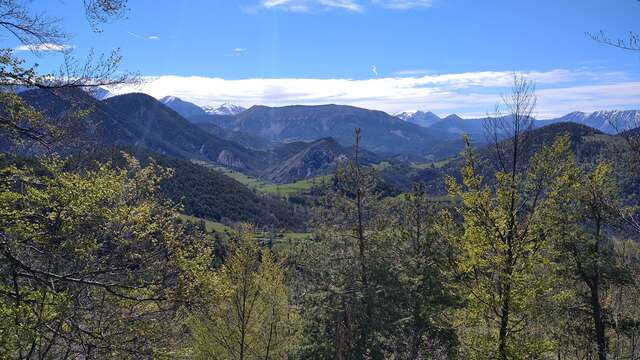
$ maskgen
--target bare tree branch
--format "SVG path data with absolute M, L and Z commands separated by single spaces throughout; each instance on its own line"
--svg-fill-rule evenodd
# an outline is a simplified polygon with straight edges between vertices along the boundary
M 600 31 L 600 32 L 596 34 L 587 32 L 586 35 L 596 42 L 610 46 L 625 50 L 636 51 L 640 51 L 640 34 L 630 31 L 627 38 L 611 38 L 606 35 L 604 31 Z

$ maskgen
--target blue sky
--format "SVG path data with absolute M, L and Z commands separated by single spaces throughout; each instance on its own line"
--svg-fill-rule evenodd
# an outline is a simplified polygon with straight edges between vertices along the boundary
M 589 39 L 584 33 L 603 30 L 613 37 L 625 36 L 629 31 L 639 31 L 640 2 L 633 0 L 542 0 L 538 1 L 396 0 L 177 0 L 170 1 L 131 0 L 127 18 L 106 24 L 102 33 L 92 33 L 82 11 L 81 1 L 39 0 L 32 3 L 34 9 L 63 19 L 63 26 L 72 35 L 67 44 L 79 58 L 92 48 L 97 52 L 108 52 L 119 46 L 124 56 L 123 69 L 141 72 L 149 81 L 137 89 L 121 88 L 117 92 L 137 90 L 156 96 L 173 95 L 205 105 L 229 101 L 246 106 L 258 103 L 270 105 L 334 103 L 350 104 L 393 112 L 411 109 L 432 110 L 441 115 L 457 112 L 468 116 L 481 115 L 490 110 L 507 89 L 512 71 L 525 72 L 538 83 L 539 117 L 548 117 L 575 110 L 623 109 L 640 108 L 640 55 L 604 46 Z M 48 50 L 35 57 L 27 51 L 24 55 L 40 64 L 43 70 L 56 69 L 62 57 Z

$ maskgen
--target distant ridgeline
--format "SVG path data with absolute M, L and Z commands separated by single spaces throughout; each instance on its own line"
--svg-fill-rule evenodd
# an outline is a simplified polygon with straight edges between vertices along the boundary
M 480 150 L 481 157 L 488 157 L 482 119 L 462 119 L 454 114 L 442 119 L 435 114 L 416 111 L 390 115 L 384 112 L 339 105 L 269 107 L 256 106 L 246 109 L 228 104 L 216 108 L 199 106 L 173 97 L 165 97 L 161 101 L 140 92 L 116 96 L 90 94 L 80 89 L 25 90 L 20 96 L 71 135 L 56 144 L 56 150 L 62 153 L 78 153 L 122 146 L 153 156 L 181 170 L 164 190 L 173 198 L 184 197 L 181 201 L 190 214 L 214 219 L 253 220 L 264 218 L 260 211 L 267 211 L 275 222 L 287 223 L 292 215 L 276 201 L 255 198 L 252 191 L 216 172 L 178 159 L 199 161 L 228 167 L 253 177 L 276 184 L 291 183 L 332 173 L 337 161 L 351 158 L 355 128 L 362 129 L 362 150 L 360 160 L 363 165 L 388 164 L 378 168 L 387 185 L 406 192 L 416 180 L 425 183 L 431 194 L 444 194 L 444 176 L 451 175 L 458 177 L 462 160 L 457 155 L 463 149 L 462 133 L 468 134 Z M 556 119 L 535 121 L 536 130 L 530 136 L 531 154 L 545 144 L 551 143 L 557 136 L 568 134 L 580 162 L 587 167 L 598 158 L 618 160 L 613 154 L 623 143 L 615 133 L 618 126 L 640 117 L 639 111 L 608 111 L 589 114 L 576 112 Z M 630 194 L 637 192 L 637 179 L 629 178 L 619 166 L 623 190 Z M 37 153 L 43 150 L 33 146 L 27 149 L 18 149 L 24 154 Z M 233 199 L 225 199 L 229 192 L 241 193 Z M 249 207 L 233 209 L 240 204 Z M 0 143 L 5 149 L 11 145 Z M 235 205 L 221 205 L 228 202 Z
M 528 160 L 545 145 L 551 145 L 558 136 L 569 136 L 571 147 L 580 165 L 587 169 L 593 168 L 599 160 L 604 160 L 614 165 L 622 192 L 631 200 L 636 201 L 640 200 L 640 179 L 629 168 L 631 161 L 626 157 L 629 153 L 626 143 L 621 135 L 611 135 L 588 126 L 569 122 L 564 123 L 560 122 L 551 124 L 531 131 L 525 144 L 524 158 Z M 461 180 L 460 170 L 464 162 L 463 158 L 459 155 L 428 164 L 419 164 L 397 163 L 382 170 L 381 175 L 386 182 L 401 189 L 408 190 L 413 182 L 421 182 L 425 184 L 429 193 L 440 195 L 446 194 L 445 179 L 449 175 Z M 478 162 L 483 174 L 488 177 L 495 172 L 496 166 L 491 160 L 494 156 L 492 148 L 487 146 L 478 148 Z M 511 140 L 502 140 L 506 142 Z

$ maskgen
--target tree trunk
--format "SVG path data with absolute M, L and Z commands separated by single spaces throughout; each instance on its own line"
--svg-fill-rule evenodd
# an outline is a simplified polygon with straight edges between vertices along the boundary
M 501 309 L 501 316 L 499 336 L 499 342 L 498 355 L 500 360 L 508 360 L 507 343 L 508 332 L 510 311 L 510 293 L 511 287 L 509 281 L 505 286 L 503 290 L 503 295 Z
M 600 273 L 600 244 L 601 222 L 600 216 L 596 215 L 596 240 L 594 252 L 595 252 L 597 264 L 596 262 L 595 276 L 592 278 L 590 286 L 590 300 L 594 326 L 595 336 L 598 349 L 598 356 L 599 360 L 607 360 L 607 350 L 606 325 L 603 319 L 603 312 L 599 297 Z
M 606 329 L 604 324 L 602 310 L 599 299 L 599 291 L 598 284 L 594 282 L 594 283 L 590 288 L 591 300 L 590 298 L 592 314 L 594 324 L 595 336 L 598 349 L 598 356 L 599 360 L 607 360 L 607 341 L 605 333 Z
M 357 233 L 361 271 L 361 278 L 363 289 L 363 300 L 365 308 L 365 320 L 363 321 L 360 341 L 361 345 L 360 348 L 363 358 L 368 348 L 370 323 L 372 316 L 372 307 L 371 302 L 373 298 L 370 293 L 366 260 L 366 242 L 364 221 L 363 196 L 361 170 L 359 160 L 360 129 L 356 129 L 356 134 L 354 150 L 354 156 L 356 180 L 356 189 Z

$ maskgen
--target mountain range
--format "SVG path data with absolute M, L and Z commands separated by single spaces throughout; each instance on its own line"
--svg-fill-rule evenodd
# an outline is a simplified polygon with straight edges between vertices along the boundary
M 304 106 L 298 105 L 281 107 L 254 106 L 234 116 L 224 115 L 205 115 L 187 116 L 188 120 L 200 124 L 213 124 L 223 129 L 254 135 L 271 142 L 313 141 L 319 138 L 332 137 L 342 146 L 351 146 L 354 140 L 354 130 L 359 127 L 362 131 L 362 147 L 370 151 L 390 155 L 405 153 L 432 159 L 458 152 L 461 148 L 461 138 L 453 134 L 434 134 L 422 127 L 402 120 L 383 112 L 342 105 L 330 105 Z M 450 148 L 442 149 L 442 143 L 450 143 Z
M 525 143 L 521 144 L 521 154 L 523 163 L 527 163 L 543 146 L 552 144 L 560 136 L 568 136 L 571 148 L 579 164 L 587 168 L 593 167 L 597 163 L 603 160 L 614 165 L 615 173 L 622 194 L 634 202 L 640 200 L 640 179 L 631 168 L 633 162 L 626 157 L 629 153 L 626 142 L 621 134 L 608 134 L 588 126 L 571 122 L 558 122 L 534 129 L 529 132 Z M 461 154 L 430 164 L 413 164 L 404 162 L 391 162 L 379 172 L 381 176 L 387 184 L 402 191 L 410 191 L 413 184 L 417 182 L 424 184 L 427 192 L 433 195 L 443 195 L 447 193 L 445 178 L 450 176 L 462 180 L 461 170 L 465 161 Z M 492 181 L 495 177 L 497 165 L 495 158 L 494 148 L 489 146 L 478 146 L 476 152 L 476 165 L 478 169 L 487 180 Z M 505 148 L 511 140 L 507 139 L 502 140 L 501 147 Z
M 174 110 L 182 116 L 186 118 L 205 115 L 224 115 L 231 116 L 236 115 L 246 110 L 246 108 L 226 102 L 218 106 L 209 106 L 209 105 L 200 107 L 190 102 L 185 101 L 175 96 L 167 96 L 159 99 L 160 102 Z
M 293 226 L 289 219 L 306 215 L 298 213 L 286 202 L 273 201 L 222 174 L 199 164 L 224 166 L 269 183 L 286 184 L 334 172 L 338 162 L 349 159 L 353 153 L 354 129 L 362 128 L 361 163 L 367 166 L 376 165 L 390 193 L 408 190 L 413 182 L 423 182 L 430 194 L 443 194 L 445 176 L 460 177 L 461 133 L 468 133 L 481 139 L 484 119 L 463 119 L 455 114 L 439 120 L 434 113 L 407 112 L 393 116 L 383 112 L 338 105 L 271 107 L 256 106 L 232 115 L 209 113 L 195 105 L 171 96 L 158 100 L 143 93 L 131 93 L 98 100 L 95 94 L 80 89 L 66 88 L 56 90 L 34 89 L 21 92 L 20 96 L 29 104 L 44 113 L 45 117 L 73 135 L 56 144 L 56 149 L 63 153 L 86 157 L 92 154 L 101 159 L 115 156 L 122 149 L 132 152 L 142 160 L 151 158 L 176 170 L 175 179 L 163 183 L 163 194 L 183 206 L 186 214 L 215 220 L 254 221 L 266 219 L 261 225 L 277 224 Z M 604 111 L 587 114 L 577 112 L 555 119 L 535 121 L 537 128 L 530 135 L 534 150 L 563 134 L 570 134 L 573 149 L 579 161 L 587 165 L 601 158 L 624 163 L 609 151 L 624 145 L 623 137 L 611 134 L 617 129 L 610 125 L 638 119 L 638 111 Z M 618 174 L 623 192 L 636 197 L 640 182 L 636 178 Z M 487 150 L 483 150 L 482 142 L 474 139 L 484 166 L 489 166 Z M 12 145 L 0 138 L 0 147 L 4 151 Z M 20 154 L 31 155 L 30 148 Z
M 484 119 L 463 119 L 456 115 L 441 118 L 426 112 L 407 112 L 393 116 L 383 112 L 337 105 L 270 107 L 255 106 L 233 115 L 210 113 L 195 105 L 175 97 L 157 99 L 142 93 L 131 93 L 98 100 L 94 93 L 82 89 L 67 88 L 58 90 L 34 89 L 21 92 L 19 96 L 72 136 L 56 144 L 56 150 L 65 155 L 71 154 L 87 164 L 106 161 L 123 162 L 121 150 L 131 153 L 143 162 L 153 159 L 160 165 L 174 169 L 174 176 L 163 181 L 160 189 L 163 196 L 180 205 L 184 214 L 222 222 L 250 221 L 260 226 L 294 228 L 309 219 L 306 206 L 318 200 L 314 191 L 288 194 L 286 199 L 272 197 L 251 186 L 255 182 L 274 187 L 333 173 L 338 163 L 352 157 L 355 128 L 362 128 L 362 147 L 359 159 L 364 166 L 375 166 L 382 179 L 381 186 L 388 195 L 409 191 L 413 183 L 422 182 L 430 195 L 445 195 L 445 177 L 450 176 L 460 179 L 462 134 L 468 132 L 477 148 L 480 169 L 489 180 L 493 173 L 490 150 L 482 144 Z M 638 119 L 638 111 L 602 111 L 591 113 L 575 112 L 556 119 L 534 121 L 537 127 L 528 136 L 531 146 L 524 156 L 529 157 L 544 144 L 550 144 L 558 135 L 569 135 L 576 158 L 584 166 L 590 166 L 602 158 L 616 165 L 616 177 L 626 198 L 639 197 L 640 180 L 624 167 L 631 163 L 614 152 L 626 145 L 623 136 L 614 134 L 614 124 Z M 12 144 L 0 138 L 0 147 L 4 152 Z M 17 153 L 31 156 L 32 147 Z M 236 170 L 229 172 L 220 170 L 221 166 Z
M 478 143 L 486 142 L 485 125 L 486 118 L 476 118 L 464 119 L 455 114 L 442 118 L 432 112 L 415 110 L 400 112 L 393 115 L 354 107 L 336 105 L 271 107 L 257 106 L 233 114 L 229 112 L 215 112 L 193 114 L 182 112 L 171 104 L 166 103 L 192 122 L 216 125 L 220 129 L 260 137 L 264 141 L 250 141 L 260 145 L 261 150 L 269 142 L 273 143 L 292 141 L 311 141 L 324 136 L 335 138 L 342 145 L 352 144 L 353 129 L 358 126 L 363 130 L 364 138 L 362 146 L 369 150 L 390 155 L 394 154 L 431 160 L 457 153 L 461 147 L 460 140 L 463 134 L 467 134 Z M 618 111 L 612 110 L 588 113 L 574 112 L 560 117 L 534 121 L 533 126 L 537 128 L 551 124 L 565 122 L 573 122 L 595 128 L 606 133 L 613 134 L 624 128 L 624 124 L 640 121 L 640 111 L 634 110 Z M 230 139 L 239 139 L 237 135 L 225 135 Z M 395 122 L 393 118 L 402 120 L 406 125 Z
M 590 113 L 576 111 L 557 118 L 536 120 L 532 124 L 537 128 L 551 124 L 566 122 L 572 122 L 588 126 L 609 134 L 614 134 L 625 128 L 625 124 L 634 123 L 639 123 L 640 117 L 640 111 L 636 110 L 627 110 L 623 111 L 615 110 L 610 110 L 606 111 L 597 111 Z M 473 138 L 480 141 L 484 138 L 484 123 L 487 118 L 478 118 L 464 119 L 455 114 L 450 115 L 442 119 L 430 112 L 416 111 L 406 111 L 394 115 L 405 121 L 416 124 L 436 132 L 443 132 L 455 134 L 468 134 Z
M 411 110 L 393 114 L 397 117 L 405 121 L 424 127 L 429 127 L 433 125 L 441 120 L 441 118 L 435 114 L 431 112 L 425 112 L 417 110 Z
M 110 97 L 101 101 L 79 89 L 65 89 L 51 90 L 35 89 L 19 94 L 30 104 L 58 123 L 79 111 L 88 113 L 81 121 L 67 121 L 75 124 L 73 141 L 60 145 L 72 151 L 72 143 L 78 142 L 80 146 L 102 147 L 120 145 L 145 148 L 157 153 L 187 160 L 198 160 L 223 165 L 277 183 L 286 183 L 332 172 L 337 161 L 351 156 L 355 129 L 360 128 L 362 132 L 363 161 L 372 164 L 382 160 L 424 162 L 455 156 L 462 148 L 462 133 L 469 133 L 476 144 L 483 144 L 483 119 L 463 119 L 454 114 L 439 120 L 435 114 L 420 112 L 407 112 L 393 116 L 383 112 L 342 105 L 292 106 L 278 107 L 256 106 L 232 115 L 209 113 L 194 104 L 172 97 L 166 97 L 159 101 L 147 94 L 133 93 Z M 534 122 L 539 126 L 568 121 L 579 121 L 597 129 L 612 132 L 610 123 L 639 118 L 638 111 L 608 111 L 588 114 L 572 113 L 560 118 Z
M 212 124 L 196 124 L 189 121 L 151 96 L 139 92 L 116 96 L 100 101 L 79 89 L 68 88 L 53 90 L 36 89 L 20 93 L 26 102 L 46 114 L 47 118 L 59 123 L 76 112 L 87 113 L 81 121 L 69 120 L 79 126 L 74 128 L 73 140 L 85 148 L 103 148 L 113 146 L 131 146 L 148 149 L 157 153 L 183 159 L 204 161 L 234 168 L 251 175 L 268 179 L 274 182 L 290 182 L 326 173 L 334 168 L 337 159 L 351 156 L 351 148 L 340 145 L 332 138 L 319 138 L 309 142 L 263 143 L 261 150 L 242 145 L 243 141 L 259 143 L 264 140 L 258 136 L 219 128 Z M 376 154 L 366 152 L 365 160 L 371 163 L 380 161 Z M 59 145 L 71 152 L 79 149 L 69 149 L 68 143 Z M 177 98 L 169 103 L 184 105 Z
M 236 115 L 246 110 L 246 108 L 226 102 L 216 107 L 214 106 L 203 106 L 202 108 L 207 114 L 214 115 L 226 115 L 231 116 Z

